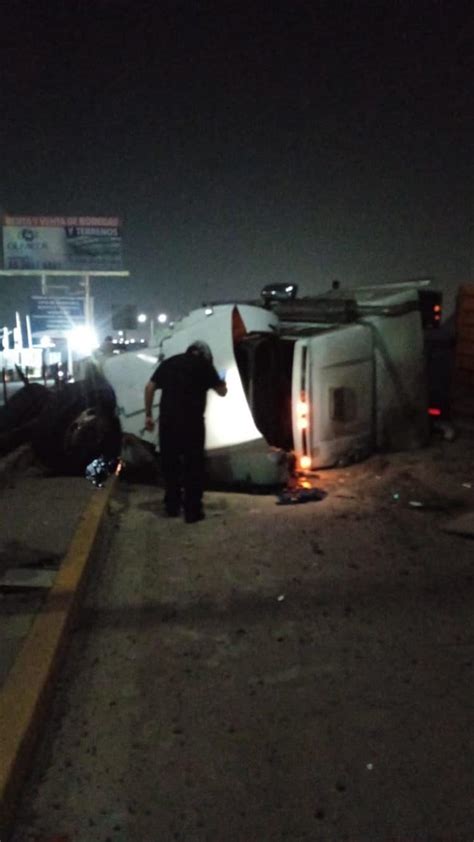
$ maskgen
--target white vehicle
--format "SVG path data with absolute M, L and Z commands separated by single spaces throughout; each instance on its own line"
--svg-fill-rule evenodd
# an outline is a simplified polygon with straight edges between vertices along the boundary
M 222 304 L 196 309 L 176 325 L 175 330 L 156 347 L 102 359 L 101 370 L 115 390 L 123 430 L 153 442 L 156 436 L 145 432 L 143 389 L 160 360 L 185 351 L 194 340 L 204 340 L 212 349 L 215 366 L 228 385 L 228 395 L 222 400 L 209 390 L 206 411 L 206 447 L 210 477 L 215 480 L 231 484 L 268 485 L 285 480 L 290 462 L 303 472 L 359 460 L 377 448 L 396 449 L 423 445 L 427 434 L 427 407 L 424 380 L 423 340 L 417 289 L 345 291 L 328 298 L 296 299 L 269 307 L 247 304 Z M 157 391 L 155 413 L 158 413 L 159 395 Z

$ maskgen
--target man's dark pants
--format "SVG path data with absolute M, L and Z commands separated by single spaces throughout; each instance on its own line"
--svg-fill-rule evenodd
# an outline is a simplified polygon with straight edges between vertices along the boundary
M 165 508 L 169 515 L 177 515 L 184 504 L 185 518 L 195 519 L 202 515 L 202 501 L 204 481 L 204 446 L 205 434 L 204 419 L 186 419 L 180 422 L 175 419 L 160 419 L 160 445 L 161 463 L 165 488 Z

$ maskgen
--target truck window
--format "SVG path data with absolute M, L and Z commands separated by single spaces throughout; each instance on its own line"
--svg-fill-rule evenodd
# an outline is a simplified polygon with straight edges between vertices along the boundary
M 356 392 L 352 389 L 348 387 L 338 387 L 330 390 L 330 416 L 333 421 L 346 424 L 355 420 L 357 416 L 357 403 Z

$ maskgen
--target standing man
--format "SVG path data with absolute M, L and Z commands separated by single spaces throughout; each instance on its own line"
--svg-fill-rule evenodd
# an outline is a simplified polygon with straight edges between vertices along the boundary
M 185 353 L 172 356 L 161 363 L 145 386 L 145 428 L 151 432 L 154 428 L 152 410 L 154 394 L 157 389 L 162 390 L 159 417 L 159 436 L 161 460 L 165 487 L 164 503 L 167 514 L 172 517 L 178 516 L 183 503 L 186 523 L 192 523 L 204 519 L 202 502 L 204 479 L 204 453 L 205 431 L 204 417 L 207 390 L 212 388 L 222 397 L 228 392 L 225 381 L 221 380 L 213 364 L 212 354 L 208 344 L 197 341 L 189 346 Z

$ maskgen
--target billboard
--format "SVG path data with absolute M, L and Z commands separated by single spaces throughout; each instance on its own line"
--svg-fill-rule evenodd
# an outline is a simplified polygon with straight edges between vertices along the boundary
M 51 297 L 38 295 L 30 297 L 30 315 L 32 334 L 42 333 L 56 335 L 61 335 L 70 329 L 85 323 L 85 298 L 70 295 Z
M 64 217 L 20 216 L 7 216 L 3 220 L 3 269 L 10 270 L 118 271 L 122 270 L 122 245 L 120 220 L 116 217 L 106 217 L 68 216 Z

